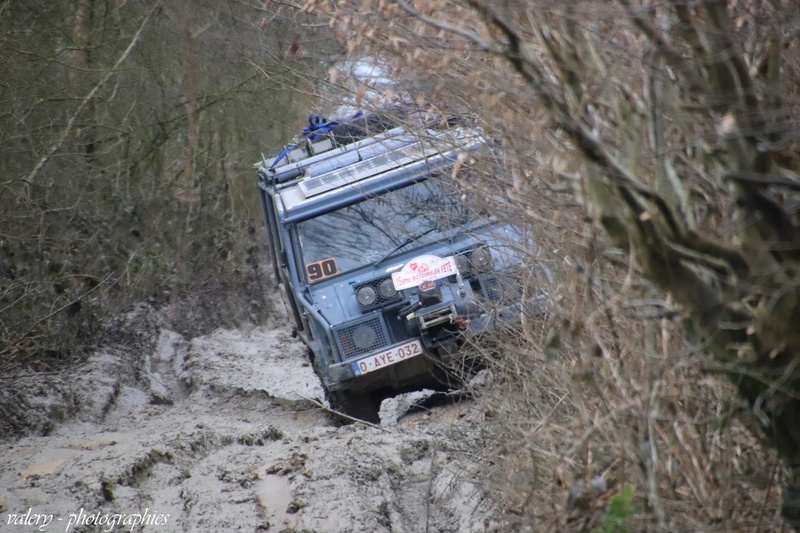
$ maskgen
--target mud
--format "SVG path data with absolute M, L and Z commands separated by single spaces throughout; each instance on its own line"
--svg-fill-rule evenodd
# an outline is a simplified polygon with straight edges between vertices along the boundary
M 339 427 L 325 411 L 324 393 L 307 360 L 304 347 L 291 336 L 287 324 L 277 320 L 264 326 L 217 331 L 191 340 L 162 327 L 153 327 L 152 342 L 143 342 L 140 350 L 100 350 L 75 372 L 43 381 L 27 395 L 9 387 L 27 403 L 38 403 L 37 416 L 49 422 L 32 424 L 37 435 L 4 439 L 0 447 L 0 531 L 177 531 L 460 532 L 483 531 L 494 522 L 479 486 L 481 468 L 474 452 L 482 434 L 480 415 L 471 402 L 424 391 L 384 401 L 382 426 L 355 424 Z M 59 415 L 47 418 L 48 409 Z

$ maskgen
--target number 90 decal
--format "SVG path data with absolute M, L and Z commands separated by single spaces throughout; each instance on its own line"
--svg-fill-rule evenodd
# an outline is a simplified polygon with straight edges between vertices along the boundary
M 338 271 L 334 257 L 316 262 L 307 264 L 306 267 L 307 274 L 310 281 L 316 281 L 337 274 Z

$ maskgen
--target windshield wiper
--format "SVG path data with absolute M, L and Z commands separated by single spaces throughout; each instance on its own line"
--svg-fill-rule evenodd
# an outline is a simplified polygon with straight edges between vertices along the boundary
M 383 256 L 373 263 L 374 267 L 378 265 L 387 259 L 406 246 L 416 241 L 438 229 L 436 226 L 435 226 L 420 233 L 416 233 L 411 235 L 404 241 L 399 245 L 385 254 Z

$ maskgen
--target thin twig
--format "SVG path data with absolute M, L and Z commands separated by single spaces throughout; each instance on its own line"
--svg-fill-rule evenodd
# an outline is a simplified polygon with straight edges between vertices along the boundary
M 490 46 L 488 42 L 481 39 L 478 35 L 438 19 L 427 16 L 411 6 L 405 0 L 394 0 L 395 3 L 410 15 L 420 20 L 424 23 L 435 28 L 458 35 L 478 46 L 482 51 L 486 51 L 490 50 Z
M 800 181 L 785 176 L 775 175 L 766 175 L 753 172 L 740 171 L 726 174 L 724 178 L 729 180 L 756 185 L 765 186 L 773 186 L 785 188 L 795 191 L 800 191 Z
M 380 425 L 365 421 L 351 416 L 336 410 L 325 405 L 317 400 L 300 395 L 299 396 L 303 399 L 311 403 L 325 412 L 336 415 L 355 423 L 359 423 L 388 433 L 388 430 Z
M 102 286 L 113 274 L 113 272 L 109 274 L 95 286 L 86 292 L 47 315 L 41 318 L 31 325 L 29 329 L 22 335 L 14 341 L 9 344 L 8 348 L 0 352 L 0 356 L 10 352 L 14 346 L 15 346 L 29 335 L 38 325 L 66 309 L 77 302 L 78 302 Z

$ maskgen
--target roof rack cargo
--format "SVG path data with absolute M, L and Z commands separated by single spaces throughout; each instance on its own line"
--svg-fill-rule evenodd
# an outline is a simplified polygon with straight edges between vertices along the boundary
M 292 144 L 285 147 L 270 164 L 266 159 L 257 165 L 260 178 L 266 183 L 281 184 L 302 177 L 314 176 L 379 155 L 414 142 L 415 137 L 399 124 L 405 120 L 415 123 L 432 134 L 437 124 L 455 125 L 461 121 L 456 117 L 444 117 L 436 113 L 430 114 L 427 107 L 399 106 L 373 113 L 365 114 L 359 112 L 349 119 L 341 121 L 330 121 L 315 114 L 309 115 L 309 124 Z
M 323 150 L 324 146 L 332 142 L 328 139 L 323 139 L 316 143 L 308 141 L 314 155 L 309 156 L 306 148 L 299 148 L 293 151 L 303 151 L 307 154 L 305 158 L 297 161 L 290 161 L 280 166 L 271 166 L 265 161 L 260 164 L 259 169 L 267 181 L 275 183 L 284 183 L 306 174 L 308 168 L 323 162 L 330 161 L 330 169 L 341 167 L 398 147 L 408 144 L 415 139 L 402 128 L 398 127 L 372 137 L 366 138 L 347 145 L 332 149 Z M 318 174 L 325 171 L 319 170 L 314 173 Z

